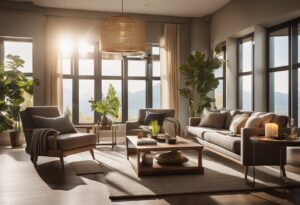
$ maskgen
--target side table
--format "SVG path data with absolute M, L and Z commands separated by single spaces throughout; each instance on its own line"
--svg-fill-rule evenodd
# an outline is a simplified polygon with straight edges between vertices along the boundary
M 285 147 L 291 146 L 293 147 L 300 146 L 300 139 L 293 140 L 285 139 L 281 139 L 283 140 L 269 138 L 262 136 L 260 137 L 256 136 L 252 136 L 254 137 L 250 137 L 250 140 L 253 144 L 253 187 L 255 184 L 255 165 L 256 155 L 255 146 L 257 143 L 261 143 L 277 145 L 279 146 L 280 162 L 280 176 L 285 177 L 286 177 L 286 174 L 283 162 L 282 155 L 282 151 L 284 148 Z
M 114 147 L 117 143 L 116 142 L 116 135 L 118 134 L 116 134 L 118 127 L 118 125 L 117 124 L 113 124 L 111 125 L 105 125 L 107 126 L 99 125 L 94 125 L 94 129 L 97 139 L 97 145 L 111 145 L 113 149 Z M 100 143 L 101 133 L 102 132 L 106 130 L 107 131 L 111 131 L 111 143 Z

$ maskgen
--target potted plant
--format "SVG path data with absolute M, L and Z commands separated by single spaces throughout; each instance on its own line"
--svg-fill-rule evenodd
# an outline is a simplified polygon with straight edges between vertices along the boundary
M 151 136 L 153 139 L 157 139 L 157 137 L 160 131 L 160 125 L 159 125 L 157 120 L 154 120 L 150 122 L 150 126 L 149 128 L 151 135 Z
M 20 142 L 20 137 L 21 125 L 20 118 L 19 114 L 21 110 L 21 105 L 25 100 L 23 96 L 25 92 L 32 96 L 33 92 L 33 85 L 39 82 L 36 79 L 32 80 L 29 79 L 18 69 L 23 67 L 25 62 L 19 56 L 8 54 L 5 62 L 1 64 L 0 74 L 1 82 L 0 84 L 2 93 L 0 99 L 1 118 L 5 120 L 1 120 L 0 131 L 10 130 L 10 138 L 12 147 L 21 145 Z
M 205 107 L 211 107 L 211 103 L 215 101 L 215 99 L 208 96 L 208 93 L 218 87 L 219 81 L 215 78 L 214 71 L 220 67 L 222 63 L 222 61 L 216 57 L 206 58 L 205 52 L 197 51 L 193 51 L 189 57 L 187 62 L 179 67 L 180 72 L 184 77 L 185 83 L 185 88 L 180 88 L 179 90 L 181 95 L 185 97 L 189 100 L 189 111 L 191 117 L 199 116 L 202 112 Z
M 101 99 L 103 100 L 95 100 L 93 99 L 89 100 L 89 101 L 91 105 L 91 109 L 96 112 L 100 114 L 101 114 L 101 120 L 100 124 L 103 126 L 107 126 L 107 125 L 111 124 L 111 120 L 106 117 L 109 116 L 110 116 L 114 118 L 118 118 L 119 116 L 119 112 L 120 102 L 116 94 L 116 91 L 114 87 L 110 84 L 109 85 L 108 91 L 106 96 Z

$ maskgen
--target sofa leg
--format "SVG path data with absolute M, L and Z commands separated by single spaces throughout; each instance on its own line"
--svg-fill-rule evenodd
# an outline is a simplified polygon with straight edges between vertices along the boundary
M 248 171 L 248 168 L 250 167 L 246 166 L 243 168 L 245 168 L 244 173 L 244 177 L 247 182 Z
M 280 166 L 281 172 L 282 177 L 286 177 L 286 173 L 284 165 L 282 165 Z
M 64 169 L 64 159 L 63 154 L 60 154 L 60 161 L 62 168 L 63 171 Z
M 91 149 L 90 152 L 92 156 L 92 157 L 95 161 L 94 151 L 95 150 Z

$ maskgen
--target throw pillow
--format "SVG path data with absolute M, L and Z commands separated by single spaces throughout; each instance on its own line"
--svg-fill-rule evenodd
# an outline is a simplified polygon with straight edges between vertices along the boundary
M 207 127 L 218 128 L 220 129 L 224 127 L 224 123 L 227 115 L 227 113 L 212 112 L 208 112 L 201 120 L 199 124 L 200 127 Z
M 249 117 L 249 115 L 247 114 L 239 114 L 235 116 L 232 121 L 229 130 L 230 128 L 230 131 L 234 134 L 239 134 L 241 133 L 241 129 L 245 127 L 246 122 Z
M 271 122 L 274 116 L 274 114 L 272 113 L 265 113 L 267 114 L 263 114 L 258 117 L 262 118 L 262 120 L 260 126 L 260 127 L 264 127 L 265 125 L 266 124 Z
M 151 121 L 157 120 L 159 125 L 162 126 L 164 119 L 166 115 L 165 113 L 153 113 L 149 112 L 145 119 L 144 124 L 146 125 L 150 125 Z
M 280 128 L 284 128 L 287 127 L 289 117 L 288 119 L 288 116 L 280 115 L 274 115 L 271 122 L 274 123 L 278 124 L 279 129 Z
M 68 116 L 64 115 L 66 116 L 61 116 L 53 118 L 49 118 L 40 116 L 32 116 L 33 123 L 36 129 L 37 128 L 51 128 L 56 130 L 61 133 L 75 133 L 77 132 L 74 126 L 71 122 Z
M 258 128 L 260 125 L 262 121 L 262 118 L 256 116 L 252 116 L 248 118 L 245 125 L 245 128 Z
M 234 116 L 240 113 L 240 111 L 238 110 L 221 110 L 221 113 L 227 113 L 227 114 L 224 126 L 225 129 L 229 129 L 231 123 Z

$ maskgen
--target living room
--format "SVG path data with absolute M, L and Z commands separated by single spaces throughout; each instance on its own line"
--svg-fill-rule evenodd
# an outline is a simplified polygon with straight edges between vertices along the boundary
M 299 204 L 300 170 L 297 128 L 300 124 L 298 88 L 300 53 L 300 2 L 296 0 L 210 0 L 166 1 L 90 0 L 86 1 L 16 0 L 0 1 L 0 62 L 4 63 L 0 76 L 1 131 L 0 136 L 0 204 L 60 204 L 64 203 L 75 204 L 229 204 Z M 129 49 L 125 50 L 117 40 L 119 34 L 130 36 L 123 42 Z M 122 24 L 114 27 L 114 23 L 123 19 L 132 24 L 123 31 Z M 44 147 L 38 138 L 46 139 L 47 154 L 39 154 Z M 175 163 L 163 157 L 173 158 Z M 59 116 L 61 121 L 52 121 Z M 16 81 L 9 79 L 17 75 Z M 33 142 L 37 147 L 31 149 Z M 77 139 L 71 142 L 68 138 Z

